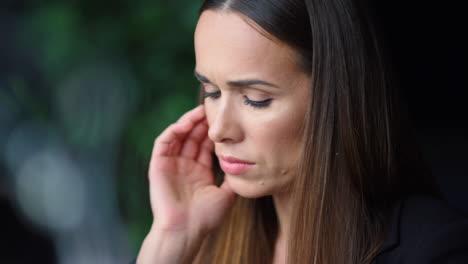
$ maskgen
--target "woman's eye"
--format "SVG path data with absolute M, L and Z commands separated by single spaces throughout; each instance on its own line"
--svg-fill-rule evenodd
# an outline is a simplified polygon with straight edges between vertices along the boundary
M 255 101 L 251 100 L 246 96 L 244 96 L 244 104 L 249 105 L 255 108 L 261 108 L 268 107 L 273 99 L 270 99 L 272 98 L 261 101 Z
M 203 97 L 204 98 L 210 97 L 214 99 L 216 99 L 220 97 L 221 93 L 220 91 L 212 92 L 206 92 L 205 90 Z
M 244 96 L 244 104 L 251 106 L 254 108 L 263 108 L 267 107 L 271 104 L 272 98 L 261 101 L 255 101 L 251 100 L 246 96 Z M 213 99 L 216 99 L 220 97 L 221 95 L 221 91 L 218 91 L 214 92 L 204 92 L 203 98 L 207 98 L 209 97 Z

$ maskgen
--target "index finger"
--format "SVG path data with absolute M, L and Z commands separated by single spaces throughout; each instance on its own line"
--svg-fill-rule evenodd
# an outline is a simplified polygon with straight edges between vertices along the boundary
M 201 104 L 195 108 L 187 112 L 183 115 L 180 117 L 176 123 L 184 123 L 188 121 L 189 121 L 195 124 L 196 123 L 200 121 L 205 116 L 205 112 L 204 105 Z

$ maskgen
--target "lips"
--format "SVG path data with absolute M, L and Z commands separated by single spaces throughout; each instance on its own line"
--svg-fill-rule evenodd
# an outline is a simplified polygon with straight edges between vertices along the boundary
M 249 161 L 243 160 L 230 156 L 225 156 L 219 155 L 220 165 L 223 170 L 227 173 L 231 174 L 238 175 L 242 174 L 246 172 L 256 164 L 254 163 Z

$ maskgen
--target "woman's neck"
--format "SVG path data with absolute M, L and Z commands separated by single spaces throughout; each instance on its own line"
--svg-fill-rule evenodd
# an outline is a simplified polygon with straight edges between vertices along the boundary
M 287 253 L 286 245 L 286 241 L 280 238 L 276 240 L 274 254 L 273 260 L 272 264 L 285 264 L 286 262 L 286 251 Z
M 282 193 L 273 195 L 273 200 L 276 212 L 278 219 L 278 228 L 279 226 L 277 241 L 276 239 L 274 257 L 273 264 L 283 264 L 286 260 L 287 244 L 290 227 L 291 209 L 291 204 L 290 200 L 291 196 L 289 193 Z

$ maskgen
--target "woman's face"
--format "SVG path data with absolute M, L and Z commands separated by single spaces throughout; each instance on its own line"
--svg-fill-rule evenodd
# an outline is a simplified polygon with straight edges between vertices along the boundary
M 234 192 L 244 197 L 252 198 L 281 193 L 294 177 L 301 140 L 300 129 L 303 122 L 309 96 L 310 78 L 299 69 L 293 49 L 285 45 L 264 36 L 240 15 L 230 12 L 204 11 L 199 19 L 195 34 L 196 76 L 203 84 L 207 96 L 204 103 L 209 127 L 208 136 L 215 144 L 215 150 L 225 174 L 225 178 L 229 183 Z M 237 163 L 223 162 L 223 156 L 248 161 L 254 165 L 244 165 Z

